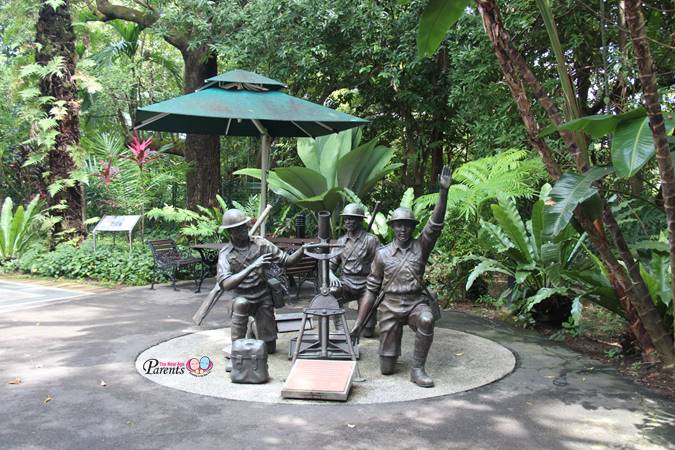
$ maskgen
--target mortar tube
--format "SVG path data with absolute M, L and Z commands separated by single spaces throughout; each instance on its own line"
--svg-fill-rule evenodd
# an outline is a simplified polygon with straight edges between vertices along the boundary
M 322 244 L 323 243 L 328 243 L 330 239 L 330 211 L 320 211 L 318 214 L 318 236 Z M 320 260 L 319 265 L 320 287 L 322 288 L 328 289 L 329 281 L 329 260 Z M 330 248 L 323 248 L 318 251 L 321 253 L 330 253 Z

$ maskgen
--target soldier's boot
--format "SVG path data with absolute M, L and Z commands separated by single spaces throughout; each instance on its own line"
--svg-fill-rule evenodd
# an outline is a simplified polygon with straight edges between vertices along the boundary
M 332 316 L 332 318 L 333 323 L 335 332 L 338 333 L 342 333 L 343 331 L 342 316 L 340 315 L 336 315 Z
M 383 375 L 390 375 L 395 372 L 395 368 L 397 357 L 380 356 L 380 370 Z
M 413 363 L 410 376 L 411 381 L 419 386 L 427 388 L 433 387 L 434 385 L 433 379 L 426 373 L 425 368 L 427 357 L 433 338 L 433 334 L 426 334 L 418 330 L 416 334 L 413 358 Z
M 267 354 L 272 354 L 276 352 L 276 345 L 277 341 L 275 340 L 271 341 L 265 341 L 265 343 Z
M 340 315 L 333 315 L 332 318 L 334 329 L 336 333 L 343 333 L 343 329 L 342 316 Z M 341 309 L 346 309 L 347 303 L 342 301 L 341 297 L 342 293 L 342 288 L 338 288 L 337 290 L 332 290 L 340 296 L 337 296 L 338 300 L 338 304 Z
M 231 342 L 233 343 L 237 340 L 245 338 L 247 334 L 249 319 L 249 303 L 243 298 L 238 298 L 233 301 L 232 310 L 231 335 Z M 228 363 L 226 365 L 226 372 L 230 372 L 232 369 L 231 359 L 228 359 Z

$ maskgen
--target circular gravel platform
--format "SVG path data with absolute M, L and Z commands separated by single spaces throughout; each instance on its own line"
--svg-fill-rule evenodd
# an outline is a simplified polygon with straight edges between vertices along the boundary
M 348 402 L 362 404 L 397 402 L 442 396 L 472 389 L 498 380 L 513 371 L 516 361 L 511 351 L 492 341 L 470 334 L 448 329 L 437 328 L 427 364 L 427 370 L 437 385 L 433 388 L 420 388 L 409 381 L 409 373 L 412 356 L 414 333 L 406 328 L 403 339 L 403 352 L 394 375 L 384 376 L 380 374 L 377 350 L 379 340 L 362 338 L 360 346 L 361 357 L 359 365 L 364 382 L 354 382 Z M 237 400 L 267 403 L 298 403 L 335 404 L 335 402 L 300 400 L 286 400 L 281 398 L 282 386 L 290 370 L 291 364 L 287 357 L 290 339 L 295 333 L 280 334 L 277 353 L 269 356 L 270 381 L 262 385 L 232 384 L 225 370 L 225 355 L 223 349 L 230 347 L 230 328 L 223 328 L 180 336 L 160 343 L 142 352 L 136 360 L 136 369 L 143 376 L 152 381 L 167 387 L 197 394 Z M 214 365 L 206 376 L 195 377 L 184 368 L 181 373 L 147 374 L 143 366 L 149 367 L 147 361 L 154 359 L 171 369 L 173 363 L 178 363 L 178 368 L 165 372 L 181 372 L 180 367 L 193 357 L 198 360 L 206 355 Z

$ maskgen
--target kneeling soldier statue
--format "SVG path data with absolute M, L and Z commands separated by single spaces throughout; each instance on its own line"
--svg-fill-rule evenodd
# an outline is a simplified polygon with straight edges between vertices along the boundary
M 401 207 L 395 210 L 388 221 L 395 233 L 394 241 L 378 250 L 372 264 L 371 272 L 367 279 L 367 290 L 362 299 L 357 320 L 352 331 L 352 336 L 358 336 L 371 309 L 379 304 L 379 314 L 380 341 L 379 350 L 381 374 L 388 375 L 394 373 L 397 359 L 401 353 L 401 339 L 404 325 L 409 325 L 415 332 L 414 357 L 411 372 L 411 381 L 422 387 L 433 387 L 434 382 L 425 370 L 426 359 L 433 340 L 435 316 L 432 307 L 438 308 L 425 285 L 423 279 L 426 264 L 430 254 L 442 230 L 446 208 L 448 189 L 451 183 L 451 172 L 449 166 L 444 166 L 439 181 L 440 186 L 439 199 L 428 222 L 418 238 L 413 239 L 412 234 L 418 222 L 409 208 Z
M 365 218 L 364 209 L 356 203 L 347 204 L 341 214 L 347 233 L 339 238 L 337 243 L 344 245 L 342 251 L 330 260 L 330 286 L 341 307 L 345 304 L 355 300 L 360 301 L 366 290 L 366 279 L 370 272 L 371 265 L 380 241 L 373 235 L 363 229 L 363 222 Z M 377 316 L 373 314 L 370 320 L 364 327 L 364 337 L 373 337 Z M 335 326 L 339 330 L 342 326 L 339 316 L 335 316 Z M 339 278 L 335 276 L 335 272 L 340 267 L 341 273 Z
M 276 350 L 277 331 L 274 311 L 274 305 L 269 285 L 263 272 L 264 266 L 272 262 L 282 266 L 292 265 L 298 262 L 305 251 L 301 248 L 290 256 L 262 237 L 248 235 L 250 218 L 238 209 L 229 209 L 223 216 L 222 228 L 230 230 L 230 242 L 220 250 L 218 262 L 216 280 L 223 291 L 233 291 L 231 338 L 232 342 L 246 337 L 249 315 L 255 318 L 258 339 L 265 341 L 267 352 L 273 354 Z

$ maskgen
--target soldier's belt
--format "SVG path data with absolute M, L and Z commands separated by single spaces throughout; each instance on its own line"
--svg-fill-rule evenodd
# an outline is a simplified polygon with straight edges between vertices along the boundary
M 235 291 L 237 295 L 256 297 L 261 296 L 270 291 L 267 286 L 261 287 L 257 286 L 250 288 L 236 288 Z
M 389 300 L 400 301 L 404 301 L 417 300 L 421 297 L 427 297 L 422 289 L 418 291 L 413 293 L 392 293 L 386 292 L 384 295 L 385 299 Z

